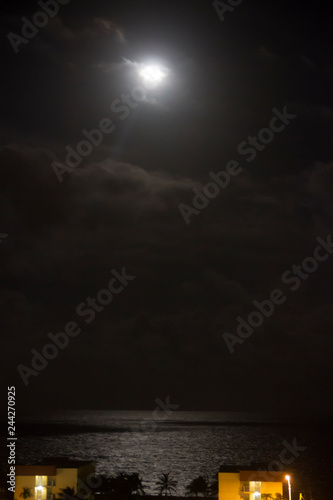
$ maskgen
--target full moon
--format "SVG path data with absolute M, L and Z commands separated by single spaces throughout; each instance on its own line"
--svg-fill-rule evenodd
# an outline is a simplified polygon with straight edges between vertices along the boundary
M 139 68 L 139 74 L 145 83 L 150 86 L 157 86 L 161 84 L 167 75 L 167 70 L 161 66 L 157 65 L 148 65 L 142 64 Z

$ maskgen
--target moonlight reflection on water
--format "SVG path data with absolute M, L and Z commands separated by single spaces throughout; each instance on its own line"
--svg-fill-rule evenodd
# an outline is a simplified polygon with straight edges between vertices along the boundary
M 178 481 L 177 492 L 184 495 L 186 485 L 196 476 L 204 474 L 213 479 L 220 466 L 229 464 L 248 465 L 255 463 L 269 464 L 279 459 L 279 455 L 284 448 L 283 441 L 290 443 L 295 439 L 298 445 L 307 448 L 287 467 L 290 472 L 296 471 L 305 484 L 325 480 L 329 461 L 323 459 L 329 452 L 324 428 L 320 435 L 317 428 L 304 425 L 274 424 L 240 421 L 228 424 L 224 414 L 217 422 L 217 414 L 202 414 L 188 413 L 185 419 L 185 412 L 174 412 L 172 419 L 156 424 L 156 430 L 141 431 L 140 423 L 151 418 L 151 412 L 123 412 L 116 415 L 108 413 L 67 414 L 60 419 L 47 418 L 48 424 L 52 423 L 53 435 L 21 437 L 18 452 L 20 461 L 38 461 L 41 456 L 65 456 L 72 459 L 93 460 L 97 463 L 97 473 L 111 475 L 123 470 L 129 472 L 137 472 L 143 477 L 146 493 L 153 493 L 155 482 L 160 474 L 170 472 Z M 81 425 L 89 426 L 90 431 L 82 432 Z M 54 428 L 58 428 L 58 435 L 54 433 Z

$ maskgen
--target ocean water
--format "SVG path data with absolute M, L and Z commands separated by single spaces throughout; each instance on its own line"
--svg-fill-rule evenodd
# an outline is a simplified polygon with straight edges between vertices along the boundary
M 69 411 L 47 413 L 22 419 L 17 428 L 17 458 L 20 463 L 33 463 L 47 457 L 63 456 L 71 459 L 92 460 L 96 462 L 98 473 L 109 475 L 122 471 L 139 473 L 143 479 L 146 493 L 154 493 L 155 483 L 160 474 L 170 472 L 178 482 L 177 493 L 183 496 L 187 484 L 198 475 L 205 474 L 213 480 L 221 465 L 241 465 L 246 466 L 259 463 L 274 470 L 282 469 L 292 473 L 294 500 L 298 499 L 300 490 L 304 493 L 311 491 L 313 500 L 329 499 L 333 497 L 330 481 L 332 466 L 332 428 L 329 422 L 292 422 L 272 416 L 253 414 L 214 412 L 183 412 L 162 410 L 158 412 L 140 411 Z M 288 446 L 295 451 L 280 455 Z M 284 464 L 279 455 L 287 457 L 289 464 Z

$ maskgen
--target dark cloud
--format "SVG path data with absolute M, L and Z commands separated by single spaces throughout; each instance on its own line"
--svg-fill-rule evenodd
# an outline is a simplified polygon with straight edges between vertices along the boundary
M 303 31 L 279 14 L 284 31 L 275 19 L 278 10 L 244 4 L 222 24 L 211 5 L 158 8 L 149 2 L 149 17 L 135 4 L 130 12 L 101 1 L 84 8 L 80 17 L 74 4 L 53 20 L 16 56 L 9 46 L 1 50 L 6 55 L 5 70 L 1 78 L 2 98 L 0 127 L 4 132 L 0 154 L 2 181 L 0 186 L 1 232 L 10 234 L 1 244 L 3 320 L 7 334 L 3 337 L 2 365 L 8 377 L 20 383 L 16 368 L 18 363 L 29 364 L 33 347 L 40 351 L 47 341 L 47 333 L 62 331 L 68 321 L 79 321 L 82 333 L 22 391 L 21 406 L 28 402 L 32 406 L 48 393 L 50 385 L 60 394 L 57 405 L 78 407 L 149 408 L 156 397 L 171 393 L 181 408 L 246 409 L 285 403 L 295 409 L 310 398 L 318 411 L 327 411 L 326 391 L 331 387 L 329 351 L 330 347 L 332 258 L 326 261 L 293 293 L 281 281 L 282 274 L 313 254 L 317 238 L 331 235 L 333 170 L 331 145 L 333 110 L 328 91 L 331 77 L 317 33 L 314 46 L 302 45 Z M 123 121 L 109 110 L 112 101 L 136 86 L 135 65 L 150 48 L 149 57 L 160 52 L 171 68 L 170 82 L 156 91 Z M 287 301 L 231 355 L 221 335 L 225 332 L 236 333 L 237 316 L 247 317 L 253 310 L 253 300 L 264 301 L 276 287 L 283 289 Z M 186 226 L 178 207 L 181 202 L 192 206 L 193 188 L 203 190 L 211 171 L 217 172 L 233 159 L 238 161 L 243 171 Z M 65 162 L 66 146 L 76 148 L 84 129 L 94 129 L 105 116 L 114 121 L 116 129 L 59 183 L 51 162 Z M 249 163 L 237 151 L 239 144 L 269 124 L 273 109 L 286 107 L 298 117 Z M 137 278 L 87 325 L 75 310 L 88 296 L 93 297 L 111 280 L 111 269 L 123 269 Z M 3 22 L 2 31 L 19 29 L 19 17 L 10 12 Z M 109 388 L 110 398 L 104 398 L 105 386 Z M 73 390 L 81 392 L 73 402 Z M 163 27 L 157 23 L 165 15 Z

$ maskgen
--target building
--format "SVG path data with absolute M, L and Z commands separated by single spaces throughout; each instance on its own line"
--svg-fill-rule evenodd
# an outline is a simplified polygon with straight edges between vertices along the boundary
M 282 472 L 259 470 L 253 470 L 253 467 L 238 467 L 226 466 L 220 468 L 218 479 L 219 489 L 218 496 L 219 500 L 260 500 L 262 494 L 270 493 L 274 498 L 276 493 L 283 495 L 286 494 L 286 472 Z
M 68 487 L 74 488 L 75 493 L 79 493 L 86 488 L 85 496 L 82 493 L 82 498 L 87 498 L 87 493 L 89 487 L 85 486 L 88 478 L 88 484 L 91 484 L 89 480 L 95 475 L 95 462 L 73 461 L 61 458 L 54 459 L 49 459 L 35 465 L 20 466 L 16 465 L 16 480 L 14 500 L 21 500 L 20 496 L 24 489 L 28 488 L 31 495 L 30 500 L 56 500 L 61 493 L 61 490 Z

